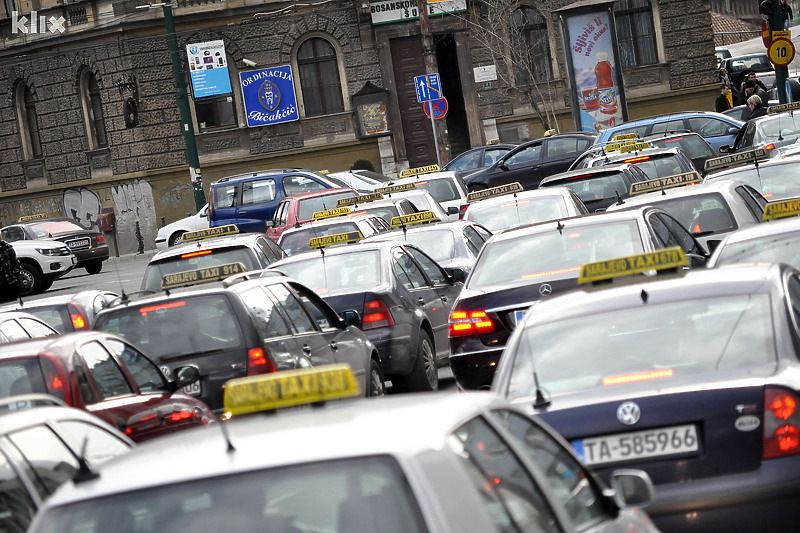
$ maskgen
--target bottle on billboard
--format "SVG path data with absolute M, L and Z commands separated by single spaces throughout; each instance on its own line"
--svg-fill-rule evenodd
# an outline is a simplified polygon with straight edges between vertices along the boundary
M 598 101 L 601 113 L 611 115 L 617 114 L 617 103 L 616 89 L 613 75 L 613 69 L 608 60 L 608 54 L 600 51 L 597 55 L 598 62 L 595 68 L 595 73 L 597 80 Z

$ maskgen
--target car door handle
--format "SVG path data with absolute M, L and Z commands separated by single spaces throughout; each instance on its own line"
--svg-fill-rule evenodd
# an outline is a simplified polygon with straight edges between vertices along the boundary
M 418 304 L 422 306 L 426 305 L 424 299 L 420 297 L 419 299 L 418 297 Z
M 310 355 L 312 351 L 310 347 L 306 344 L 304 344 L 302 350 L 304 354 L 309 355 Z
M 443 296 L 445 295 L 441 296 L 441 299 L 443 303 L 447 303 L 448 300 L 447 296 Z
M 244 210 L 240 210 L 239 213 L 240 214 L 248 214 L 248 211 Z
M 337 350 L 338 348 L 338 346 L 335 341 L 331 341 L 330 344 L 331 349 L 333 350 Z

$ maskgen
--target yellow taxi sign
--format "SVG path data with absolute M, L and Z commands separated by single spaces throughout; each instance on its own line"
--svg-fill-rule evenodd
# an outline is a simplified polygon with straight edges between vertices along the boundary
M 627 144 L 619 148 L 620 153 L 625 153 L 635 151 L 644 150 L 642 149 L 652 148 L 652 144 L 645 142 Z
M 554 129 L 550 129 L 546 131 L 545 131 L 543 135 L 543 137 L 548 137 L 556 134 L 558 130 Z
M 337 201 L 337 206 L 340 207 L 353 205 L 362 203 L 366 203 L 383 199 L 383 195 L 379 193 L 371 193 L 347 198 L 343 198 Z
M 238 227 L 234 224 L 228 224 L 230 225 L 219 226 L 211 228 L 200 230 L 185 232 L 182 236 L 182 242 L 195 241 L 214 237 L 230 235 L 239 233 Z
M 440 168 L 438 164 L 431 165 L 420 167 L 407 169 L 400 172 L 398 177 L 402 178 L 440 171 Z
M 614 141 L 633 139 L 638 138 L 638 135 L 635 133 L 629 133 L 627 134 L 620 134 L 613 136 L 611 140 Z
M 707 159 L 704 165 L 704 169 L 706 173 L 717 170 L 751 162 L 766 158 L 768 154 L 767 150 L 763 148 L 758 148 L 739 152 L 720 157 Z
M 402 192 L 416 189 L 416 183 L 407 183 L 407 184 L 378 188 L 374 189 L 373 193 L 388 194 L 399 192 Z
M 762 218 L 763 221 L 790 217 L 800 214 L 800 199 L 796 198 L 795 199 L 783 200 L 771 202 L 766 204 Z
M 767 114 L 771 114 L 798 109 L 800 108 L 800 101 L 796 102 L 770 106 L 767 110 Z
M 233 416 L 288 407 L 313 404 L 325 401 L 359 395 L 360 391 L 353 373 L 348 364 L 336 364 L 273 373 L 232 379 L 225 383 L 223 401 L 226 412 Z
M 162 290 L 167 290 L 182 287 L 186 287 L 203 283 L 221 280 L 233 275 L 243 273 L 247 271 L 246 267 L 240 262 L 204 268 L 163 275 L 161 285 Z
M 673 247 L 652 252 L 591 263 L 583 265 L 577 283 L 586 283 L 606 280 L 645 272 L 651 270 L 660 270 L 673 269 L 688 265 L 688 261 L 681 247 Z
M 28 215 L 19 217 L 17 222 L 20 223 L 47 218 L 47 214 L 43 213 L 37 213 L 39 214 Z
M 350 209 L 347 207 L 341 207 L 333 209 L 316 212 L 312 214 L 312 220 L 319 220 L 346 215 L 350 213 Z
M 363 239 L 362 234 L 358 231 L 354 231 L 343 233 L 330 235 L 322 237 L 317 237 L 309 239 L 309 248 L 323 248 L 331 245 L 357 242 Z
M 610 152 L 620 150 L 622 147 L 635 145 L 637 141 L 626 140 L 624 141 L 608 144 L 603 147 L 604 152 Z
M 697 171 L 688 172 L 654 179 L 642 182 L 633 183 L 630 187 L 629 194 L 632 196 L 672 188 L 698 183 L 702 181 L 702 178 Z
M 469 193 L 467 196 L 467 202 L 470 203 L 494 197 L 511 194 L 524 191 L 522 185 L 518 182 L 508 184 Z
M 392 218 L 390 222 L 390 227 L 398 227 L 422 223 L 429 222 L 438 221 L 436 214 L 432 211 L 421 211 L 423 212 L 413 213 L 408 215 L 404 215 Z

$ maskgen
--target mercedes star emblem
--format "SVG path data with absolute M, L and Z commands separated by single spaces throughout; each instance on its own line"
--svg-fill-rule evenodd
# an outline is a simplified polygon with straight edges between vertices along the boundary
M 552 288 L 550 284 L 544 283 L 545 284 L 541 284 L 539 288 L 539 292 L 541 296 L 547 296 L 551 294 L 552 292 Z
M 627 425 L 634 425 L 639 421 L 641 414 L 639 406 L 633 402 L 624 402 L 618 407 L 616 415 L 619 421 Z

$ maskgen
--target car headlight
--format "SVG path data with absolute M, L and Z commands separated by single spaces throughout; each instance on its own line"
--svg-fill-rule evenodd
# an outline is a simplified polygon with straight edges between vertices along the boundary
M 61 250 L 58 248 L 35 248 L 36 252 L 37 252 L 42 255 L 49 256 L 57 256 L 62 255 Z

